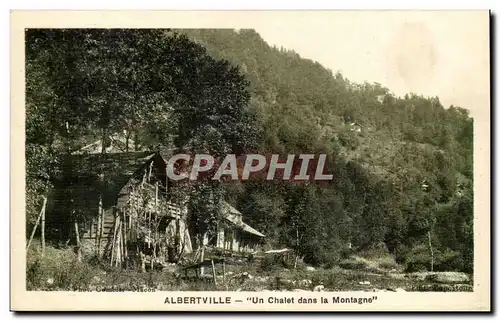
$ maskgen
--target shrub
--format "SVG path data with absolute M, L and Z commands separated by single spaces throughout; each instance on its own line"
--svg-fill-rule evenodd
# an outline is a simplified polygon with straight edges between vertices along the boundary
M 468 272 L 464 260 L 462 253 L 448 249 L 441 251 L 438 249 L 434 249 L 434 271 L 459 271 Z M 426 245 L 419 245 L 412 249 L 408 254 L 405 263 L 407 272 L 429 271 L 431 268 L 432 257 L 430 251 Z
M 345 131 L 347 132 L 343 132 L 338 135 L 338 139 L 341 145 L 348 149 L 354 150 L 359 147 L 359 142 L 356 136 L 351 132 Z
M 340 262 L 339 266 L 345 269 L 354 270 L 363 270 L 368 269 L 369 265 L 368 261 L 360 258 L 356 258 L 352 258 L 346 259 Z
M 389 270 L 397 269 L 399 266 L 396 262 L 394 258 L 391 256 L 385 256 L 383 257 L 382 257 L 375 259 L 376 265 L 377 263 L 378 268 L 382 269 Z
M 279 255 L 270 255 L 262 258 L 258 267 L 258 272 L 271 272 L 286 267 L 285 264 Z

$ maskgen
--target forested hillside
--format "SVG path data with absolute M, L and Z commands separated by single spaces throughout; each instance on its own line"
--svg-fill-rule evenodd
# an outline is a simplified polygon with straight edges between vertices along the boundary
M 431 245 L 434 253 L 434 269 L 455 269 L 471 271 L 473 264 L 473 122 L 466 109 L 452 106 L 442 106 L 437 97 L 429 98 L 410 93 L 398 98 L 378 83 L 356 84 L 289 49 L 271 47 L 253 30 L 205 30 L 182 31 L 195 41 L 205 46 L 212 56 L 228 60 L 240 69 L 250 82 L 251 108 L 256 111 L 263 131 L 259 150 L 283 153 L 326 153 L 332 157 L 334 179 L 330 186 L 249 183 L 232 192 L 249 221 L 269 236 L 268 241 L 274 244 L 293 246 L 299 249 L 311 263 L 333 263 L 341 257 L 350 242 L 356 250 L 365 250 L 385 244 L 391 253 L 409 269 L 430 268 Z
M 266 247 L 288 247 L 297 250 L 308 264 L 330 266 L 351 255 L 385 248 L 408 270 L 457 270 L 473 272 L 473 122 L 464 108 L 441 106 L 438 98 L 428 98 L 409 93 L 404 97 L 398 97 L 379 84 L 356 84 L 291 50 L 271 47 L 253 30 L 176 30 L 181 34 L 157 30 L 46 30 L 27 31 L 26 92 L 27 226 L 31 228 L 41 205 L 40 195 L 45 195 L 64 168 L 65 156 L 87 143 L 125 129 L 133 140 L 154 149 L 187 145 L 219 155 L 231 152 L 238 154 L 252 152 L 290 154 L 304 153 L 328 155 L 328 170 L 335 176 L 329 184 L 291 184 L 287 182 L 251 181 L 227 186 L 225 190 L 217 182 L 198 186 L 198 197 L 193 197 L 192 209 L 198 213 L 209 213 L 216 208 L 209 201 L 215 194 L 227 198 L 243 212 L 245 220 L 266 235 Z

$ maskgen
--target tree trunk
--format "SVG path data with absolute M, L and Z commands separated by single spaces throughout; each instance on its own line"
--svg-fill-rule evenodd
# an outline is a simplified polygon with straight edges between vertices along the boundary
M 134 132 L 134 151 L 137 151 L 138 149 L 138 137 L 137 132 Z

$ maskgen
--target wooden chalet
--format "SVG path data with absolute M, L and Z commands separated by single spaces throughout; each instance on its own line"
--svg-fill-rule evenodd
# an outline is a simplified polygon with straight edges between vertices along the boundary
M 264 235 L 243 222 L 242 213 L 224 201 L 221 211 L 222 215 L 215 231 L 202 231 L 202 245 L 196 244 L 195 240 L 197 235 L 190 222 L 186 199 L 175 198 L 170 191 L 172 184 L 166 176 L 167 159 L 161 152 L 135 151 L 128 151 L 128 146 L 123 146 L 123 141 L 111 136 L 106 148 L 106 153 L 102 154 L 102 143 L 98 141 L 75 152 L 68 161 L 66 173 L 49 197 L 47 223 L 60 239 L 76 240 L 78 247 L 84 254 L 109 259 L 112 265 L 118 266 L 125 262 L 141 262 L 144 268 L 145 259 L 149 258 L 149 262 L 177 262 L 196 251 L 201 247 L 212 247 L 231 252 L 240 252 L 244 253 L 256 251 Z

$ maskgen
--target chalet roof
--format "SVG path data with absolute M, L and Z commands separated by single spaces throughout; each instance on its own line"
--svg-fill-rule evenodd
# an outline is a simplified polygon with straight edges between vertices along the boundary
M 150 152 L 131 152 L 127 153 L 93 154 L 79 154 L 71 155 L 67 162 L 67 174 L 61 178 L 55 188 L 61 193 L 55 197 L 64 199 L 69 192 L 76 198 L 82 198 L 91 199 L 101 191 L 103 196 L 103 204 L 105 208 L 113 205 L 118 198 L 120 192 L 134 174 L 144 170 L 147 163 L 155 154 Z
M 135 146 L 137 151 L 147 151 L 141 146 L 136 146 L 134 140 L 126 138 L 125 134 L 119 133 L 115 133 L 108 136 L 108 140 L 109 146 L 107 146 L 105 150 L 107 154 L 112 153 L 122 153 L 134 150 Z M 103 146 L 102 139 L 100 139 L 77 150 L 72 153 L 73 155 L 82 154 L 100 154 Z
M 224 206 L 223 213 L 226 219 L 230 222 L 236 225 L 246 232 L 261 237 L 265 237 L 265 235 L 261 233 L 242 221 L 242 214 L 236 209 L 226 202 L 224 202 L 223 205 Z

